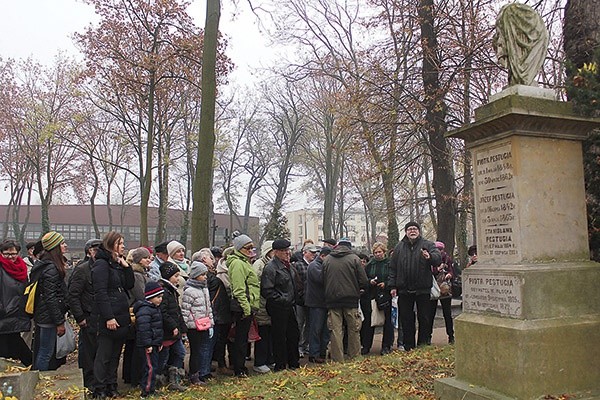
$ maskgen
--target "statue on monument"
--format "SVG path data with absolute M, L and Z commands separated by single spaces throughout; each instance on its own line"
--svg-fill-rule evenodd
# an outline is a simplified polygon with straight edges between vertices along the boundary
M 547 52 L 549 36 L 546 26 L 540 15 L 530 6 L 518 3 L 513 3 L 502 6 L 496 24 L 496 33 L 493 39 L 493 45 L 500 64 L 508 69 L 509 86 L 518 84 L 535 86 L 534 79 L 541 68 Z

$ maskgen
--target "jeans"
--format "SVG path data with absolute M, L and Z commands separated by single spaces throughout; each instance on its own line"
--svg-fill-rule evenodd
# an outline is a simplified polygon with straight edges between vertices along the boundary
M 348 357 L 353 358 L 360 354 L 360 337 L 359 333 L 361 324 L 358 308 L 336 308 L 328 310 L 328 326 L 331 332 L 331 357 L 333 361 L 340 362 L 344 361 L 344 356 L 343 341 L 344 333 L 343 324 L 346 323 L 348 338 Z
M 144 367 L 142 376 L 140 382 L 140 386 L 143 394 L 149 394 L 155 392 L 155 386 L 157 370 L 159 363 L 159 355 L 158 346 L 152 346 L 152 353 L 147 353 L 143 347 L 144 353 L 144 361 L 143 365 Z
M 36 325 L 35 330 L 35 334 L 38 339 L 39 347 L 37 347 L 33 365 L 33 370 L 45 371 L 49 370 L 50 361 L 55 353 L 57 333 L 56 331 L 56 327 L 43 327 Z
M 216 342 L 216 336 L 213 332 L 213 337 L 209 338 L 209 331 L 199 331 L 195 329 L 189 329 L 187 333 L 190 347 L 189 368 L 189 374 L 190 376 L 196 373 L 201 378 L 210 374 L 214 346 Z
M 184 359 L 186 354 L 186 350 L 182 340 L 178 338 L 171 346 L 163 348 L 159 355 L 159 367 L 158 374 L 164 374 L 168 361 L 172 360 L 170 365 L 179 368 L 184 368 Z
M 330 339 L 330 333 L 327 324 L 328 309 L 324 308 L 309 307 L 310 315 L 309 319 L 310 325 L 310 332 L 309 336 L 310 340 L 309 345 L 309 356 L 316 358 L 318 357 L 325 358 L 328 344 Z
M 403 331 L 404 341 L 404 347 L 407 351 L 415 348 L 415 336 L 416 330 L 414 314 L 414 306 L 417 305 L 418 334 L 417 345 L 424 345 L 428 344 L 431 326 L 431 302 L 429 293 L 420 294 L 410 293 L 398 294 L 398 300 L 399 316 Z

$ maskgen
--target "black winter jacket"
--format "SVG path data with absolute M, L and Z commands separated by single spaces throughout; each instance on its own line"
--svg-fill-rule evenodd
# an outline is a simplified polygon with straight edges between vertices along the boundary
M 207 274 L 207 285 L 209 292 L 212 305 L 213 318 L 215 324 L 228 324 L 232 322 L 230 307 L 230 299 L 225 286 L 222 280 L 218 278 L 215 274 L 209 271 Z
M 338 245 L 323 262 L 323 272 L 325 292 L 325 299 L 327 308 L 358 308 L 361 290 L 366 291 L 368 288 L 368 282 L 366 274 L 357 255 L 348 247 Z
M 133 307 L 136 318 L 136 346 L 146 348 L 152 346 L 161 346 L 163 339 L 163 328 L 162 315 L 159 307 L 146 300 L 140 300 L 135 302 Z
M 5 334 L 23 332 L 29 331 L 31 327 L 30 317 L 25 312 L 25 303 L 24 290 L 27 284 L 27 280 L 23 281 L 16 280 L 3 269 L 5 268 L 0 267 L 0 334 Z
M 78 323 L 84 320 L 89 323 L 92 310 L 92 306 L 94 301 L 94 293 L 92 283 L 92 278 L 91 269 L 93 261 L 88 258 L 77 265 L 74 269 L 69 279 L 68 290 L 68 302 L 71 312 Z
M 163 286 L 164 290 L 163 300 L 160 306 L 160 308 L 163 320 L 163 333 L 164 340 L 175 340 L 181 338 L 182 333 L 187 333 L 187 328 L 183 318 L 179 302 L 179 294 L 176 287 L 166 280 L 162 279 L 158 283 Z M 173 331 L 176 327 L 178 330 L 178 335 L 173 335 Z
M 388 283 L 389 289 L 396 289 L 398 293 L 403 294 L 413 293 L 420 294 L 425 294 L 430 292 L 432 285 L 432 267 L 437 267 L 441 262 L 441 254 L 433 242 L 426 240 L 420 236 L 412 244 L 406 235 L 396 246 L 391 259 Z M 421 251 L 425 247 L 431 256 L 428 260 L 423 257 Z
M 287 267 L 277 257 L 273 257 L 264 268 L 261 278 L 261 295 L 266 299 L 267 311 L 270 307 L 285 308 L 292 308 L 296 303 L 297 290 L 298 284 L 295 272 L 293 266 Z
M 134 284 L 134 274 L 132 268 L 124 268 L 118 263 L 112 259 L 112 254 L 101 246 L 97 249 L 96 260 L 92 268 L 92 281 L 94 292 L 94 301 L 92 309 L 92 318 L 97 321 L 99 334 L 110 336 L 123 338 L 127 335 L 130 323 L 129 302 L 127 290 L 131 289 Z M 116 331 L 111 331 L 107 329 L 106 322 L 114 318 L 119 325 Z
M 54 263 L 49 260 L 40 260 L 35 263 L 31 270 L 30 279 L 31 282 L 38 281 L 36 292 L 36 296 L 34 312 L 34 320 L 37 325 L 48 325 L 59 326 L 65 322 L 65 314 L 68 310 L 67 301 L 68 294 L 65 280 Z

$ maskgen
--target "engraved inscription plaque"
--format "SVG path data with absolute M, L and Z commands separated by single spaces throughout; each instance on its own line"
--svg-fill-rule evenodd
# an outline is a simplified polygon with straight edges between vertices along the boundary
M 468 277 L 463 282 L 463 308 L 465 312 L 480 313 L 491 313 L 514 317 L 521 317 L 522 313 L 522 308 L 521 281 L 519 277 L 506 275 L 497 275 L 470 273 Z
M 511 142 L 476 150 L 475 155 L 476 203 L 478 221 L 478 232 L 480 236 L 478 252 L 482 259 L 492 258 L 497 262 L 511 263 L 520 261 L 521 253 L 519 241 L 519 229 L 517 215 L 518 204 L 514 188 L 513 162 Z

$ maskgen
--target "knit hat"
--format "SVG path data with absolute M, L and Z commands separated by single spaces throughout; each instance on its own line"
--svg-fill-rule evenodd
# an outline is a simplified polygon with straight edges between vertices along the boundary
M 234 238 L 233 243 L 235 250 L 239 251 L 246 245 L 254 241 L 248 236 L 244 234 L 243 234 Z
M 180 271 L 179 267 L 173 263 L 169 261 L 165 261 L 160 267 L 161 277 L 166 280 L 168 280 L 174 275 L 178 272 Z
M 291 244 L 291 242 L 286 239 L 276 239 L 273 243 L 272 247 L 274 251 L 275 250 L 286 250 L 290 248 Z
M 49 251 L 56 247 L 62 243 L 64 242 L 64 237 L 59 233 L 55 231 L 51 231 L 47 233 L 42 237 L 42 245 L 44 249 L 44 250 Z
M 404 228 L 405 232 L 406 232 L 409 227 L 417 227 L 419 230 L 420 232 L 421 228 L 420 226 L 417 222 L 413 221 L 411 221 L 407 223 Z
M 180 243 L 177 241 L 172 241 L 168 243 L 167 248 L 167 252 L 171 258 L 179 249 L 184 249 L 185 251 L 185 246 Z
M 263 243 L 261 247 L 261 257 L 266 257 L 270 251 L 271 252 L 273 249 L 273 242 L 272 240 L 268 240 Z
M 445 249 L 445 245 L 444 243 L 440 241 L 436 241 L 435 244 L 435 245 L 439 250 L 443 250 Z
M 208 270 L 207 266 L 203 263 L 199 261 L 196 261 L 192 262 L 191 267 L 189 274 L 189 278 L 194 279 L 201 275 L 206 273 Z
M 142 259 L 150 256 L 150 253 L 147 248 L 143 247 L 138 247 L 138 248 L 131 250 L 131 254 L 132 260 L 134 264 L 139 264 Z
M 144 295 L 146 300 L 150 300 L 152 298 L 164 293 L 164 290 L 162 286 L 157 282 L 153 281 L 148 281 L 150 282 L 146 283 L 144 291 Z

